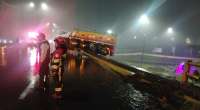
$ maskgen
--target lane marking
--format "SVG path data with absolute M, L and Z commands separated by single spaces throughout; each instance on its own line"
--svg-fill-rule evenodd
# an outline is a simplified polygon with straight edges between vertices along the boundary
M 18 99 L 22 100 L 25 99 L 28 94 L 34 89 L 35 85 L 39 78 L 38 74 L 37 76 L 33 75 L 33 71 L 32 70 L 34 69 L 31 69 L 31 73 L 29 78 L 30 82 L 28 85 L 20 95 Z

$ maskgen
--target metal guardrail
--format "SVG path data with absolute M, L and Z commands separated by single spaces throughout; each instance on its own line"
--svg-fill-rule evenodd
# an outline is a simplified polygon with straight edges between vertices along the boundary
M 148 72 L 140 70 L 136 68 L 130 66 L 105 57 L 100 55 L 97 56 L 91 55 L 97 59 L 103 60 L 104 61 L 108 63 L 110 63 L 116 67 L 120 67 L 136 74 L 125 75 L 118 72 L 123 79 L 129 83 L 133 84 L 134 87 L 142 91 L 144 91 L 152 94 L 157 97 L 162 98 L 164 98 L 163 97 L 173 104 L 178 104 L 176 103 L 182 104 L 186 102 L 189 102 L 195 104 L 200 105 L 200 88 L 195 86 L 191 84 L 187 84 L 183 85 L 183 84 L 174 79 L 166 79 L 156 75 L 154 75 Z

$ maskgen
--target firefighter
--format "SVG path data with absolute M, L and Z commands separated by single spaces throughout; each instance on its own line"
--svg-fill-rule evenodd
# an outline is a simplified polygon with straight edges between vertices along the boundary
M 190 75 L 191 64 L 189 63 L 192 63 L 192 60 L 187 60 L 184 65 L 184 71 L 182 76 L 182 80 L 181 83 L 184 84 L 188 83 L 189 73 Z
M 63 78 L 64 67 L 66 60 L 65 61 L 66 57 L 66 54 L 67 50 L 66 41 L 64 37 L 58 37 L 54 40 L 55 44 L 55 50 L 52 54 L 51 59 L 51 74 L 52 74 L 55 86 L 54 91 L 53 97 L 56 98 L 61 98 L 61 93 L 63 90 L 63 80 L 62 82 Z
M 39 89 L 43 91 L 47 91 L 48 89 L 48 79 L 49 71 L 50 55 L 50 45 L 48 41 L 47 42 L 46 37 L 44 33 L 39 33 L 39 35 L 37 37 L 37 49 L 39 57 L 39 63 L 38 61 L 39 67 L 38 65 L 39 69 Z

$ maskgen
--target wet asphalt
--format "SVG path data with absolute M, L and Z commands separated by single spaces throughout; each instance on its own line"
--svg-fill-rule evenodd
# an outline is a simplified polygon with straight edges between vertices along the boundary
M 135 89 L 133 85 L 126 82 L 123 78 L 118 75 L 113 71 L 101 66 L 95 62 L 90 58 L 75 51 L 67 54 L 64 77 L 64 87 L 63 96 L 61 100 L 56 100 L 52 98 L 51 94 L 46 94 L 39 91 L 35 88 L 31 88 L 26 97 L 20 100 L 19 97 L 23 92 L 30 82 L 29 78 L 30 74 L 30 68 L 27 63 L 23 63 L 18 65 L 11 68 L 8 67 L 1 70 L 1 74 L 3 74 L 2 80 L 0 80 L 0 87 L 2 88 L 0 92 L 0 110 L 68 110 L 66 109 L 75 110 L 81 110 L 85 109 L 90 110 L 165 110 L 160 104 L 157 98 L 146 92 Z

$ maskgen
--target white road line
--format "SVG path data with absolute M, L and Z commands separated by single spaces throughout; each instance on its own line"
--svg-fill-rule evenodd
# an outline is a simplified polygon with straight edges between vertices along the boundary
M 34 76 L 31 71 L 30 79 L 30 83 L 29 84 L 20 95 L 18 99 L 22 100 L 25 99 L 28 94 L 32 91 L 35 86 L 35 85 L 39 78 L 39 76 Z

